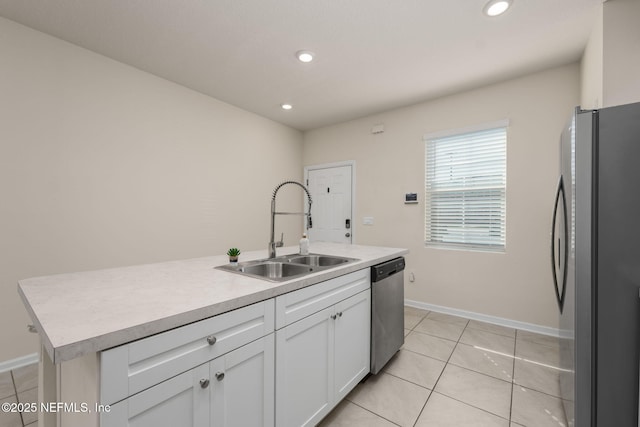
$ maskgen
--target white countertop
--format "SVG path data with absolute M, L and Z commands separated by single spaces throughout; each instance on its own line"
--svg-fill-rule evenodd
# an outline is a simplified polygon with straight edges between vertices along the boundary
M 116 346 L 235 309 L 383 262 L 408 253 L 407 249 L 326 243 L 313 243 L 310 249 L 312 253 L 326 254 L 356 258 L 360 261 L 314 273 L 304 277 L 282 282 L 272 282 L 216 269 L 214 267 L 228 263 L 228 257 L 224 255 L 160 263 L 24 279 L 18 282 L 18 290 L 29 313 L 40 334 L 44 346 L 54 364 Z M 268 255 L 265 250 L 242 253 L 240 262 L 264 258 Z M 277 249 L 278 256 L 297 252 L 297 246 Z

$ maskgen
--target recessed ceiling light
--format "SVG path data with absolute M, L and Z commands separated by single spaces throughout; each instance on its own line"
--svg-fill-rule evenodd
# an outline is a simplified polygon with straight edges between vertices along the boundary
M 483 9 L 483 12 L 488 16 L 492 17 L 500 15 L 504 13 L 511 6 L 512 0 L 492 0 L 487 3 Z
M 281 108 L 285 110 L 291 110 L 293 105 L 289 104 L 284 103 L 286 104 L 281 104 Z
M 314 53 L 305 50 L 301 50 L 296 53 L 296 57 L 302 62 L 304 63 L 308 63 L 312 61 L 314 57 Z

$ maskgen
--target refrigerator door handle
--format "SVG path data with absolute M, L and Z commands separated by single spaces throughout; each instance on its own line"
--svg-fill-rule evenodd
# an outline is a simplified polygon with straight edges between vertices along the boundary
M 568 252 L 567 251 L 567 223 L 566 202 L 563 177 L 562 174 L 559 179 L 555 197 L 554 207 L 552 217 L 551 242 L 551 259 L 552 273 L 556 298 L 560 312 L 562 313 L 563 309 L 566 284 L 566 269 Z M 564 231 L 564 236 L 558 237 L 558 253 L 556 254 L 556 236 L 555 234 L 559 203 L 562 197 L 563 209 Z M 562 242 L 560 238 L 564 237 L 565 248 L 564 259 L 564 264 L 561 263 L 560 252 Z M 562 284 L 562 291 L 560 290 L 558 272 L 563 271 Z M 556 267 L 556 255 L 558 256 Z
M 561 192 L 563 208 L 564 224 L 563 231 L 564 229 L 564 236 L 562 236 L 564 245 L 563 252 L 562 275 L 562 290 L 560 294 L 560 313 L 562 313 L 564 305 L 566 293 L 567 284 L 568 266 L 568 261 L 570 245 L 569 236 L 569 229 L 567 205 L 564 183 L 561 188 Z M 559 247 L 560 252 L 561 247 Z

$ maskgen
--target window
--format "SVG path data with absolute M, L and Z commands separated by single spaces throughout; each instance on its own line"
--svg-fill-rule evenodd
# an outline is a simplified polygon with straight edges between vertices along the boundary
M 429 246 L 444 246 L 487 250 L 492 251 L 504 251 L 506 230 L 506 143 L 508 122 L 504 121 L 477 129 L 453 133 L 425 136 L 425 183 L 426 187 L 425 220 L 425 244 Z

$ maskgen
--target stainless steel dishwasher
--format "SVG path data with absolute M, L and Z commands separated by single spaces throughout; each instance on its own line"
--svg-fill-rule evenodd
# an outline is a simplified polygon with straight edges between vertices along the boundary
M 404 343 L 404 286 L 403 271 L 405 267 L 405 259 L 401 257 L 372 267 L 371 276 L 372 307 L 371 314 L 371 374 L 377 374 Z

